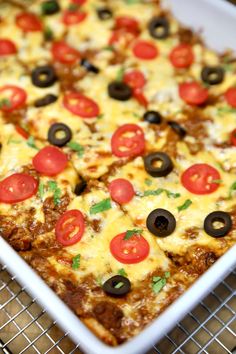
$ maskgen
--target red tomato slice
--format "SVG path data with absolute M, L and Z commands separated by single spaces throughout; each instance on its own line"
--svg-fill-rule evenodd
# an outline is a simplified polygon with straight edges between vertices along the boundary
M 128 240 L 124 239 L 126 232 L 119 234 L 112 239 L 110 243 L 110 251 L 113 256 L 120 262 L 126 264 L 131 264 L 138 263 L 144 260 L 149 254 L 150 248 L 149 244 L 143 236 L 139 235 L 134 235 Z
M 36 179 L 29 175 L 22 173 L 15 173 L 6 178 L 0 182 L 0 202 L 11 204 L 20 202 L 25 200 L 31 197 L 37 193 L 38 187 L 38 182 Z
M 148 101 L 143 92 L 141 89 L 134 89 L 133 91 L 133 95 L 140 104 L 141 105 L 145 107 L 146 109 L 148 105 Z
M 11 40 L 7 39 L 0 39 L 0 56 L 10 55 L 15 54 L 17 53 L 17 49 L 15 45 Z
M 34 157 L 32 163 L 35 169 L 39 172 L 45 175 L 50 176 L 54 176 L 58 174 L 64 170 L 66 168 L 68 161 L 67 155 L 65 154 L 59 149 L 53 146 L 47 146 L 40 150 Z
M 56 240 L 64 246 L 69 246 L 74 244 L 80 241 L 83 235 L 85 227 L 84 218 L 82 213 L 78 210 L 69 210 L 64 213 L 59 219 L 56 224 L 55 228 Z
M 16 86 L 11 85 L 7 85 L 0 88 L 0 99 L 2 103 L 1 106 L 0 110 L 4 111 L 5 112 L 11 112 L 22 107 L 25 103 L 27 98 L 27 94 L 26 93 L 23 89 Z
M 109 191 L 112 199 L 116 202 L 120 204 L 127 203 L 131 201 L 135 194 L 133 186 L 128 180 L 121 178 L 120 178 L 113 180 L 109 185 Z
M 111 142 L 112 153 L 118 157 L 133 157 L 141 155 L 144 152 L 145 146 L 144 131 L 138 125 L 134 124 L 125 124 L 118 128 L 115 132 L 112 137 Z
M 19 133 L 23 138 L 28 139 L 29 137 L 29 133 L 24 129 L 18 125 L 16 125 L 15 128 L 18 134 Z
M 99 115 L 99 108 L 96 102 L 80 93 L 74 92 L 70 92 L 64 96 L 63 103 L 66 109 L 67 109 L 74 114 L 84 118 L 90 118 L 95 117 Z
M 236 108 L 236 87 L 232 87 L 230 88 L 226 91 L 225 96 L 227 103 L 234 108 Z
M 78 10 L 79 11 L 74 11 L 66 10 L 63 15 L 63 16 L 62 20 L 65 25 L 69 25 L 68 26 L 77 24 L 85 20 L 85 19 L 87 15 L 86 13 Z
M 200 85 L 199 83 L 195 82 L 186 82 L 188 83 L 183 83 L 179 85 L 179 94 L 181 98 L 182 99 L 187 103 L 191 105 L 200 105 L 204 103 L 207 99 L 208 97 L 208 90 Z
M 173 48 L 170 54 L 169 58 L 174 67 L 179 68 L 186 68 L 190 66 L 193 62 L 194 60 L 194 56 L 193 51 L 191 46 L 187 44 L 180 44 Z
M 25 13 L 21 13 L 16 16 L 16 25 L 20 28 L 25 32 L 29 32 L 42 31 L 42 24 L 40 20 L 36 15 L 32 13 L 28 13 L 24 12 Z
M 234 146 L 236 146 L 236 129 L 234 129 L 231 133 L 230 138 L 231 144 Z
M 75 49 L 71 47 L 66 43 L 63 41 L 57 41 L 59 42 L 54 42 L 52 45 L 51 50 L 54 60 L 61 62 L 61 63 L 71 65 L 78 61 L 80 57 L 80 53 Z
M 144 40 L 137 40 L 133 47 L 133 53 L 137 58 L 145 60 L 151 60 L 157 57 L 159 53 L 157 47 L 151 42 Z
M 124 29 L 128 32 L 130 32 L 137 35 L 139 34 L 139 25 L 138 21 L 134 18 L 129 16 L 120 16 L 116 18 L 115 27 L 115 29 Z
M 124 74 L 123 81 L 127 84 L 132 88 L 135 89 L 139 89 L 144 87 L 146 83 L 146 80 L 144 75 L 141 71 L 137 70 L 133 70 Z
M 195 164 L 190 167 L 186 170 L 184 172 L 181 177 L 181 181 L 184 187 L 189 191 L 194 194 L 200 194 L 198 195 L 208 194 L 212 193 L 218 189 L 219 185 L 218 183 L 214 183 L 215 180 L 219 180 L 221 178 L 219 172 L 213 167 L 207 164 L 201 163 L 203 164 Z
M 109 40 L 109 45 L 113 46 L 114 45 L 123 45 L 126 49 L 130 44 L 135 38 L 137 36 L 133 34 L 135 33 L 127 32 L 126 30 L 122 29 L 117 29 L 119 30 L 114 30 Z

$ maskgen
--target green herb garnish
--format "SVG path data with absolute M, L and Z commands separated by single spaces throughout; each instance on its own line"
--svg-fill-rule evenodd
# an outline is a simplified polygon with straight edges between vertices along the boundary
M 124 283 L 122 282 L 118 282 L 114 287 L 114 288 L 119 289 L 124 286 Z
M 142 234 L 143 230 L 141 229 L 133 229 L 131 230 L 127 230 L 124 237 L 124 240 L 128 240 L 134 235 L 138 234 L 138 235 Z
M 56 2 L 52 1 L 46 1 L 41 4 L 41 11 L 43 15 L 49 14 L 55 12 L 53 11 L 58 10 L 58 4 Z
M 17 144 L 21 143 L 21 141 L 10 138 L 9 138 L 7 142 L 7 144 Z
M 236 181 L 230 186 L 229 193 L 229 199 L 231 199 L 234 191 L 236 191 Z
M 111 209 L 111 202 L 110 198 L 106 198 L 108 199 L 105 199 L 100 202 L 93 205 L 90 209 L 90 215 L 95 214 Z
M 103 50 L 114 51 L 114 47 L 110 45 L 111 46 L 105 46 L 103 49 Z
M 98 115 L 97 118 L 98 119 L 102 119 L 104 116 L 104 114 L 102 113 Z
M 187 199 L 182 205 L 177 207 L 177 208 L 179 212 L 188 208 L 192 203 L 193 202 L 189 199 Z
M 44 39 L 47 41 L 49 41 L 53 39 L 54 37 L 54 36 L 53 32 L 51 28 L 47 26 L 46 28 L 45 26 L 44 33 Z
M 48 185 L 49 191 L 53 192 L 53 197 L 54 203 L 55 205 L 59 205 L 60 201 L 61 194 L 61 190 L 59 187 L 58 189 L 57 182 L 52 180 L 50 181 L 48 181 Z
M 38 191 L 41 201 L 43 198 L 44 190 L 44 186 L 43 182 L 40 182 L 39 185 Z
M 142 0 L 125 0 L 125 3 L 128 5 L 132 5 L 141 3 Z
M 157 276 L 153 276 L 152 281 L 152 288 L 154 293 L 156 294 L 160 292 L 166 284 L 166 279 L 170 277 L 170 272 L 165 272 L 164 275 L 164 277 Z
M 147 178 L 146 178 L 144 182 L 147 186 L 151 186 L 152 184 L 152 180 L 151 180 Z
M 179 198 L 181 196 L 180 193 L 174 193 L 166 189 L 160 188 L 159 188 L 155 190 L 148 190 L 144 191 L 143 197 L 148 196 L 156 195 L 160 195 L 161 193 L 165 192 L 168 198 Z
M 84 152 L 84 147 L 78 143 L 73 141 L 71 141 L 66 145 L 69 147 L 74 151 L 76 151 L 78 156 L 80 157 L 83 156 Z
M 117 273 L 122 276 L 127 277 L 128 276 L 127 273 L 126 273 L 124 268 L 120 268 L 122 269 L 119 269 Z
M 122 81 L 123 79 L 124 74 L 125 70 L 124 67 L 121 67 L 118 71 L 116 77 L 116 81 Z
M 229 107 L 225 106 L 226 107 L 220 107 L 217 109 L 218 113 L 218 114 L 231 113 L 236 113 L 236 109 L 234 108 Z
M 0 109 L 2 108 L 9 107 L 7 108 L 11 107 L 11 101 L 9 99 L 5 98 L 4 98 L 0 100 Z
M 72 260 L 72 269 L 76 270 L 77 269 L 80 267 L 80 261 L 81 255 L 79 254 L 75 256 Z
M 26 142 L 28 146 L 37 150 L 38 150 L 40 149 L 36 146 L 34 137 L 32 136 L 30 136 L 27 140 Z
M 223 180 L 219 179 L 214 179 L 216 180 L 212 180 L 210 183 L 220 184 L 223 183 Z

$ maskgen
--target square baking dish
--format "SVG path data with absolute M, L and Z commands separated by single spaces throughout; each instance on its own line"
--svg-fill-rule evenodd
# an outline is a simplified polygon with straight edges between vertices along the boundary
M 236 264 L 236 245 L 225 254 L 180 297 L 138 335 L 126 343 L 114 348 L 108 346 L 101 342 L 56 295 L 44 282 L 19 256 L 0 236 L 0 260 L 24 287 L 47 311 L 57 322 L 64 331 L 68 332 L 70 336 L 86 353 L 93 354 L 143 354 L 167 333 L 187 313 L 223 279 L 231 270 Z M 234 35 L 236 28 L 236 8 L 222 0 L 165 0 L 165 6 L 171 7 L 174 14 L 180 21 L 198 31 L 200 30 L 207 44 L 214 49 L 221 51 L 230 48 L 236 52 L 236 39 Z

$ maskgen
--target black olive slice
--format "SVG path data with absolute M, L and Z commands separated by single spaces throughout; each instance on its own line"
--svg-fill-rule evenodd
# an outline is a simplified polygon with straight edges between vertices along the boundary
M 87 182 L 85 180 L 81 180 L 78 184 L 77 182 L 74 192 L 77 196 L 78 196 L 82 194 L 86 188 L 87 186 Z
M 56 82 L 57 78 L 55 71 L 53 67 L 49 65 L 45 65 L 45 66 L 36 67 L 32 72 L 31 74 L 31 78 L 33 85 L 34 85 L 41 88 L 45 88 L 51 86 Z
M 130 99 L 132 95 L 132 91 L 130 87 L 124 83 L 119 81 L 114 81 L 108 85 L 108 93 L 111 98 L 122 101 L 125 101 Z
M 232 220 L 230 214 L 226 212 L 220 211 L 216 211 L 211 213 L 205 218 L 204 223 L 204 229 L 207 234 L 213 237 L 223 237 L 227 235 L 228 234 L 232 227 Z M 214 223 L 218 223 L 216 222 L 223 224 L 223 226 L 218 228 L 214 224 Z
M 60 147 L 64 146 L 70 141 L 72 137 L 72 133 L 70 128 L 66 125 L 62 123 L 56 123 L 50 126 L 48 133 L 48 141 L 53 145 Z M 58 137 L 58 133 L 62 133 L 62 137 Z
M 211 67 L 207 66 L 203 68 L 201 72 L 201 77 L 204 82 L 211 85 L 215 85 L 220 83 L 223 81 L 224 77 L 224 69 L 221 67 L 217 66 Z
M 58 97 L 52 94 L 48 94 L 43 97 L 38 99 L 34 102 L 34 106 L 37 107 L 41 107 L 46 106 L 57 101 Z
M 167 176 L 173 169 L 173 165 L 172 161 L 168 155 L 166 153 L 162 152 L 156 152 L 148 155 L 144 157 L 144 165 L 145 169 L 151 176 L 156 177 L 160 177 Z M 155 166 L 155 163 L 158 163 L 158 166 Z
M 185 137 L 187 132 L 186 131 L 181 125 L 174 121 L 168 121 L 168 124 L 176 134 L 178 134 L 180 138 L 184 138 Z
M 108 294 L 112 296 L 121 296 L 125 295 L 129 292 L 131 288 L 131 284 L 128 278 L 120 275 L 116 275 L 107 280 L 102 286 L 104 291 Z
M 49 0 L 45 1 L 41 4 L 42 12 L 43 15 L 52 15 L 60 11 L 60 7 L 57 1 L 55 0 Z
M 160 113 L 156 111 L 155 111 L 151 110 L 153 111 L 148 111 L 144 113 L 143 118 L 146 121 L 152 124 L 160 124 L 162 121 L 162 117 Z
M 100 70 L 86 59 L 87 58 L 85 58 L 81 60 L 81 65 L 88 71 L 92 72 L 96 74 L 98 74 Z
M 156 236 L 163 237 L 170 236 L 168 235 L 172 234 L 176 227 L 176 221 L 174 216 L 169 211 L 164 209 L 159 208 L 154 210 L 148 215 L 148 217 L 146 221 L 146 225 L 149 231 Z
M 169 24 L 168 20 L 164 17 L 156 17 L 152 18 L 148 25 L 148 29 L 151 36 L 156 39 L 164 39 L 168 37 L 169 35 Z
M 112 18 L 113 15 L 111 10 L 109 8 L 105 7 L 101 8 L 100 8 L 96 10 L 97 12 L 97 14 L 100 20 L 104 21 L 109 19 Z

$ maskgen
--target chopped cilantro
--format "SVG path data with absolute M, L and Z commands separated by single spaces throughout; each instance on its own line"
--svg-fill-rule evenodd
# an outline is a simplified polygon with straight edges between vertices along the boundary
M 192 203 L 193 202 L 189 199 L 187 199 L 182 205 L 177 207 L 177 208 L 179 212 L 188 208 Z
M 53 192 L 53 194 L 54 204 L 57 205 L 60 203 L 61 190 L 62 189 L 58 188 L 57 183 L 56 181 L 51 180 L 49 181 L 48 182 L 48 187 L 51 192 Z
M 116 77 L 116 81 L 122 81 L 123 79 L 124 74 L 125 70 L 124 67 L 121 67 L 118 71 Z
M 5 98 L 4 98 L 0 100 L 0 109 L 5 107 L 9 107 L 7 108 L 11 107 L 11 101 L 9 99 Z
M 124 283 L 122 282 L 118 282 L 114 287 L 114 288 L 119 289 L 124 286 Z
M 92 206 L 91 206 L 90 210 L 90 214 L 95 214 L 111 209 L 111 202 L 110 198 L 108 198 L 101 201 L 102 202 L 97 203 Z
M 76 270 L 77 269 L 80 267 L 80 261 L 81 255 L 79 254 L 75 256 L 72 260 L 72 269 Z
M 136 234 L 140 235 L 143 231 L 142 229 L 134 229 L 130 230 L 127 230 L 124 237 L 124 240 L 129 240 L 132 236 Z
M 40 182 L 39 185 L 38 191 L 41 201 L 43 198 L 44 190 L 44 186 L 43 182 Z
M 151 186 L 152 185 L 152 181 L 150 179 L 146 178 L 144 182 L 147 186 Z
M 231 199 L 233 195 L 233 192 L 236 191 L 236 181 L 230 186 L 229 193 L 229 199 Z
M 166 279 L 170 277 L 170 272 L 165 272 L 164 275 L 164 277 L 157 276 L 153 276 L 152 281 L 152 288 L 154 293 L 156 294 L 160 292 L 166 284 L 167 283 Z
M 84 147 L 78 143 L 73 141 L 71 141 L 66 145 L 69 147 L 74 151 L 76 151 L 78 156 L 80 157 L 83 156 L 84 152 Z
M 36 146 L 34 137 L 32 136 L 30 136 L 27 140 L 26 142 L 28 146 L 37 150 L 38 150 L 40 149 Z
M 124 268 L 120 268 L 122 269 L 119 269 L 117 273 L 122 276 L 127 277 L 128 276 L 127 273 L 126 273 Z
M 174 193 L 166 189 L 160 188 L 159 188 L 155 190 L 146 190 L 143 195 L 144 197 L 147 196 L 155 195 L 159 195 L 164 192 L 165 192 L 168 198 L 179 198 L 181 196 L 180 193 Z

